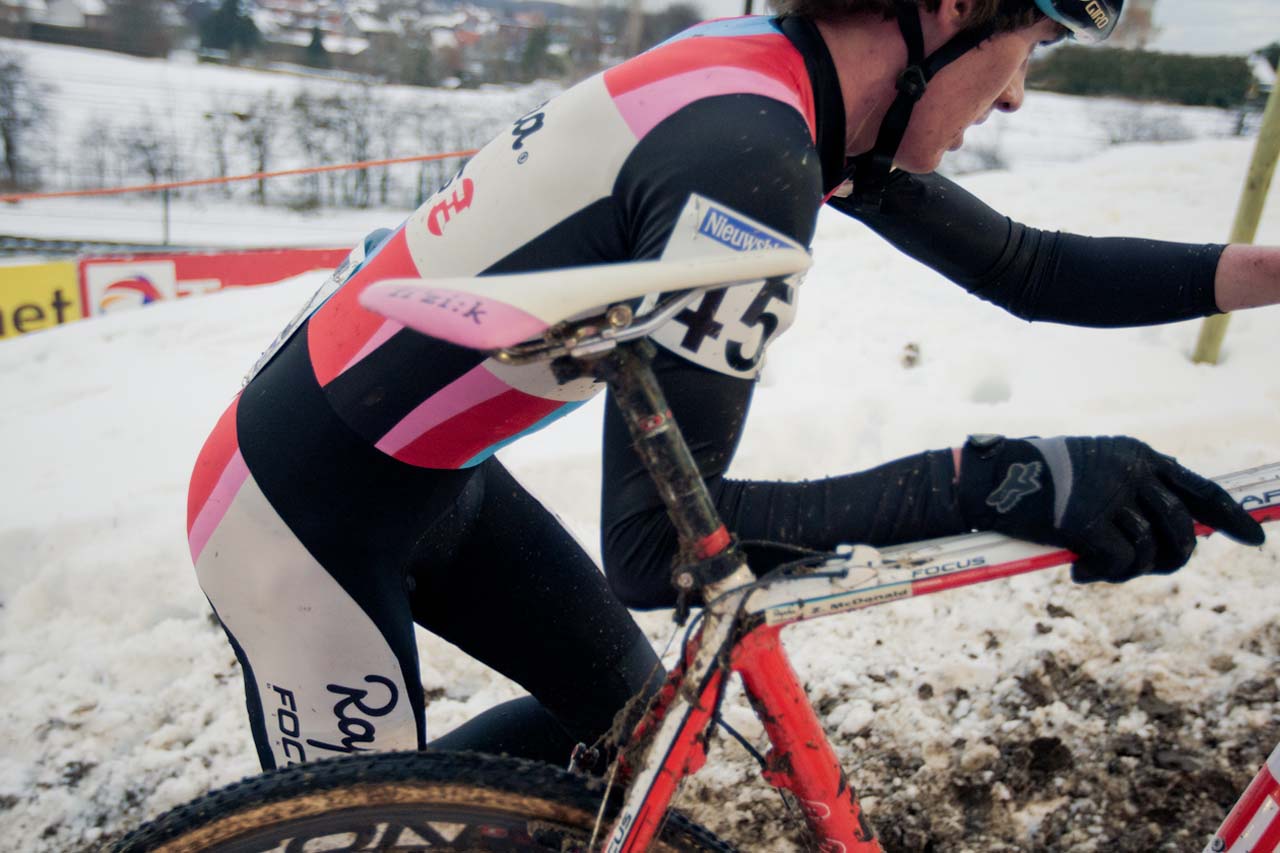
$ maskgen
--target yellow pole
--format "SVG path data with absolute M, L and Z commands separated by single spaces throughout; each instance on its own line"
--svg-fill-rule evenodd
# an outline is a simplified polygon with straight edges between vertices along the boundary
M 1280 82 L 1270 92 L 1249 172 L 1245 184 L 1230 237 L 1230 243 L 1252 243 L 1256 235 L 1259 222 L 1280 154 Z M 1229 321 L 1230 314 L 1208 317 L 1204 322 L 1193 358 L 1193 362 L 1217 364 Z

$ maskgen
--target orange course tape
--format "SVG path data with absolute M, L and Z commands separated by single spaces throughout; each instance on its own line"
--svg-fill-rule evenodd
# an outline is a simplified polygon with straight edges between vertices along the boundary
M 62 198 L 113 195 L 213 185 L 244 181 L 357 169 L 416 162 L 423 162 L 454 158 L 469 157 L 477 153 L 476 149 L 462 151 L 356 162 L 352 163 L 264 172 L 216 178 L 209 178 L 123 187 L 63 191 L 46 193 L 0 194 L 0 202 L 14 203 L 23 201 Z

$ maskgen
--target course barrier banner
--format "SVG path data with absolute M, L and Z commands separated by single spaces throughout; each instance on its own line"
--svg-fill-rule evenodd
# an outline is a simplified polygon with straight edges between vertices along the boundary
M 253 250 L 174 254 L 144 254 L 81 259 L 80 263 L 80 295 L 87 316 L 98 316 L 106 313 L 140 307 L 157 301 L 203 294 L 231 288 L 271 284 L 309 271 L 335 268 L 350 252 L 345 249 L 326 249 Z
M 77 278 L 77 268 L 75 262 L 56 262 L 26 265 L 0 266 L 0 339 L 9 338 L 81 319 L 85 314 Z

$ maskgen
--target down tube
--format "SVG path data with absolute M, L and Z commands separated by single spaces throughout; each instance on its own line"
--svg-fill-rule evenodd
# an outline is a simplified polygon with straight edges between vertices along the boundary
M 829 742 L 795 673 L 785 655 L 779 639 L 780 626 L 761 626 L 748 633 L 735 647 L 732 666 L 740 675 L 750 700 L 762 722 L 772 745 L 764 775 L 769 784 L 789 790 L 797 797 L 822 853 L 883 853 Z

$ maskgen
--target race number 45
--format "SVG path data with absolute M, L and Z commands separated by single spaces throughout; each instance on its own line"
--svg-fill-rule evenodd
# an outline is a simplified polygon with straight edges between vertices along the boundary
M 669 339 L 662 342 L 677 349 L 694 361 L 722 372 L 739 375 L 756 373 L 768 344 L 791 323 L 794 313 L 794 286 L 785 278 L 771 278 L 755 286 L 747 285 L 707 292 L 699 302 L 676 315 L 672 322 L 685 328 L 678 340 Z

